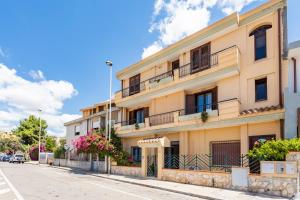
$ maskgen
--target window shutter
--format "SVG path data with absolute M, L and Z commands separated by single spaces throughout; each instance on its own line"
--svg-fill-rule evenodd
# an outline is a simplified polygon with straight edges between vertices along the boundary
M 213 101 L 212 109 L 214 110 L 218 109 L 218 89 L 217 85 L 214 89 L 213 87 L 212 94 L 212 101 L 213 99 L 212 103 Z
M 200 51 L 198 47 L 197 49 L 191 50 L 191 72 L 192 72 L 197 69 L 199 68 L 199 63 Z
M 193 94 L 191 95 L 186 95 L 185 110 L 185 114 L 190 114 L 195 113 L 195 95 Z
M 208 43 L 200 47 L 200 68 L 203 69 L 208 68 L 210 65 L 210 43 Z
M 129 125 L 134 124 L 134 111 L 130 111 L 129 114 Z
M 145 107 L 144 110 L 144 118 L 148 118 L 149 116 L 149 107 Z

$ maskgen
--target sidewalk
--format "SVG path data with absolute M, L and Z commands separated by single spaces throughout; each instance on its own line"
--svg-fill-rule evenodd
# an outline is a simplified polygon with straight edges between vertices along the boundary
M 241 191 L 231 190 L 216 188 L 200 186 L 171 182 L 165 181 L 161 181 L 156 179 L 152 179 L 139 177 L 130 177 L 121 175 L 101 174 L 91 172 L 83 171 L 87 174 L 99 177 L 117 181 L 153 188 L 182 194 L 211 200 L 278 200 L 287 199 L 274 196 L 263 195 L 255 193 L 245 192 Z M 67 167 L 61 167 L 54 166 L 52 167 L 70 171 L 75 170 Z M 78 169 L 79 172 L 83 170 Z

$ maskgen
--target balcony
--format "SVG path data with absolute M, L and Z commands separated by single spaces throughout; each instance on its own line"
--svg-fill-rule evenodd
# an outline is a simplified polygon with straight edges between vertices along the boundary
M 152 115 L 145 119 L 144 123 L 135 124 L 131 124 L 127 121 L 118 123 L 115 126 L 119 135 L 122 137 L 122 135 L 130 136 L 137 136 L 142 134 L 155 133 L 159 133 L 171 131 L 180 131 L 196 129 L 205 125 L 214 124 L 214 126 L 218 126 L 219 122 L 223 120 L 231 119 L 235 119 L 239 116 L 240 108 L 240 103 L 237 98 L 233 98 L 208 105 L 201 107 L 195 107 L 189 108 Z M 201 115 L 202 111 L 206 111 L 208 114 L 208 118 L 206 122 L 202 122 Z
M 173 71 L 169 71 L 150 78 L 150 79 L 143 81 L 137 85 L 133 85 L 120 91 L 116 93 L 116 101 L 118 105 L 123 107 L 127 107 L 135 105 L 139 103 L 144 103 L 150 99 L 155 98 L 173 93 L 184 90 L 194 89 L 203 87 L 208 84 L 211 84 L 219 80 L 233 76 L 239 74 L 239 51 L 237 46 L 232 46 L 207 56 L 205 59 L 209 59 L 208 65 L 204 65 L 191 69 L 191 64 L 189 63 L 181 66 L 177 69 Z

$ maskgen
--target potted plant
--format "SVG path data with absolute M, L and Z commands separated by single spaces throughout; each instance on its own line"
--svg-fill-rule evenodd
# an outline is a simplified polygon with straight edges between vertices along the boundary
M 201 114 L 201 118 L 202 122 L 206 122 L 208 118 L 208 113 L 205 111 L 204 110 Z
M 137 121 L 135 124 L 135 129 L 138 130 L 139 129 L 139 125 Z

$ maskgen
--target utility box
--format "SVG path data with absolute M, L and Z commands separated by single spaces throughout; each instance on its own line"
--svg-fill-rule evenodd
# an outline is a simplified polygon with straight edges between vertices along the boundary
M 249 168 L 247 167 L 232 167 L 232 186 L 235 187 L 248 187 L 248 182 Z

